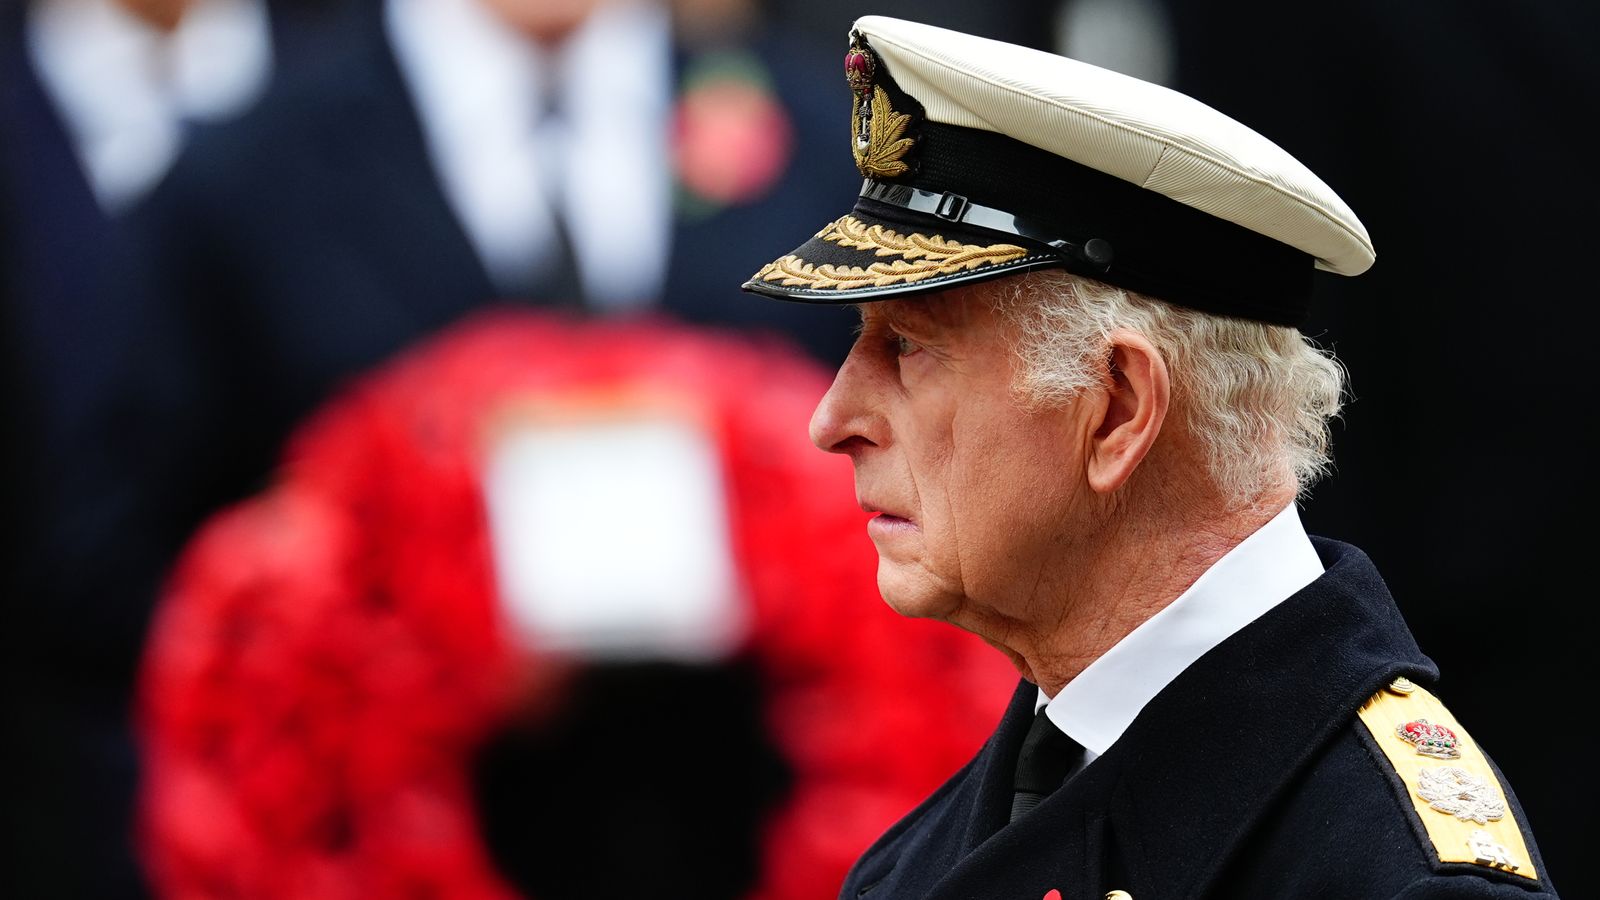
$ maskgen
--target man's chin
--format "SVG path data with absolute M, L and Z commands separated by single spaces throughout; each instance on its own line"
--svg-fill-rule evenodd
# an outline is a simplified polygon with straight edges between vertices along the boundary
M 945 620 L 954 610 L 959 603 L 946 591 L 939 590 L 918 567 L 905 565 L 880 556 L 877 579 L 880 594 L 887 605 L 902 616 Z

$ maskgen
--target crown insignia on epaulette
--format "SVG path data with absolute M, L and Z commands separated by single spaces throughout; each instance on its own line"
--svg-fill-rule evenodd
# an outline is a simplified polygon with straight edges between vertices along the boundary
M 1438 759 L 1456 759 L 1460 757 L 1459 741 L 1454 731 L 1445 726 L 1431 723 L 1424 717 L 1407 722 L 1395 730 L 1398 736 L 1415 747 L 1418 754 Z

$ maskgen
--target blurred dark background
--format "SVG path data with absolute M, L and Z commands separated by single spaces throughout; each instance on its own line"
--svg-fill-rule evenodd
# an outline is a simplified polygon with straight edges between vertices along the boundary
M 1336 475 L 1316 489 L 1304 512 L 1308 530 L 1354 542 L 1374 557 L 1423 648 L 1442 668 L 1438 693 L 1495 759 L 1526 808 L 1556 887 L 1567 897 L 1591 896 L 1600 887 L 1582 862 L 1581 792 L 1572 790 L 1566 741 L 1552 734 L 1594 679 L 1586 667 L 1588 577 L 1585 546 L 1597 491 L 1587 464 L 1598 447 L 1583 410 L 1590 360 L 1586 343 L 1600 321 L 1589 297 L 1589 212 L 1600 197 L 1596 174 L 1581 163 L 1584 143 L 1564 112 L 1600 104 L 1600 62 L 1583 44 L 1600 26 L 1593 4 L 1541 2 L 1511 8 L 1481 3 L 1354 4 L 1174 4 L 1179 87 L 1254 126 L 1303 160 L 1341 194 L 1368 226 L 1379 255 L 1373 270 L 1358 279 L 1323 278 L 1311 333 L 1347 363 L 1354 397 L 1335 432 Z
M 1304 509 L 1310 531 L 1358 544 L 1378 562 L 1423 646 L 1445 672 L 1439 692 L 1498 761 L 1532 820 L 1555 885 L 1570 897 L 1592 893 L 1578 858 L 1582 793 L 1571 788 L 1569 696 L 1583 690 L 1584 537 L 1593 498 L 1584 378 L 1596 316 L 1585 271 L 1597 191 L 1581 117 L 1600 104 L 1600 65 L 1586 43 L 1600 32 L 1595 6 L 1578 2 L 1281 4 L 1179 0 L 1011 0 L 1005 3 L 700 2 L 672 5 L 669 104 L 689 92 L 690 73 L 740 71 L 764 116 L 776 108 L 792 137 L 756 188 L 675 190 L 658 279 L 623 304 L 732 328 L 796 333 L 819 362 L 836 363 L 848 341 L 849 319 L 741 302 L 739 279 L 834 216 L 855 185 L 841 134 L 845 92 L 837 67 L 850 19 L 865 13 L 896 15 L 1061 52 L 1168 84 L 1242 120 L 1297 155 L 1347 200 L 1372 232 L 1379 262 L 1358 280 L 1321 277 L 1312 334 L 1349 366 L 1354 397 L 1335 433 L 1336 471 Z M 431 170 L 440 140 L 409 95 L 377 0 L 273 0 L 265 5 L 268 59 L 229 96 L 173 104 L 140 170 L 98 129 L 141 96 L 87 100 L 62 89 L 85 64 L 40 35 L 81 27 L 104 37 L 109 0 L 0 1 L 0 346 L 10 419 L 3 451 L 6 528 L 3 712 L 10 761 L 0 778 L 6 897 L 141 897 L 148 893 L 129 836 L 138 765 L 127 717 L 145 626 L 165 568 L 202 517 L 264 485 L 285 433 L 345 381 L 487 302 L 512 295 L 612 314 L 582 283 L 582 252 L 557 216 L 558 258 L 526 260 L 530 281 L 564 270 L 562 297 L 535 297 L 491 273 L 445 177 Z M 175 29 L 186 3 L 130 0 L 123 9 Z M 522 776 L 496 756 L 483 777 L 514 786 Z M 557 752 L 511 733 L 518 755 Z M 749 740 L 749 720 L 731 716 L 730 741 Z M 99 60 L 146 51 L 113 42 Z M 735 679 L 706 696 L 743 697 Z M 195 77 L 221 79 L 214 58 Z M 628 216 L 627 197 L 600 206 Z M 715 255 L 726 269 L 694 265 Z

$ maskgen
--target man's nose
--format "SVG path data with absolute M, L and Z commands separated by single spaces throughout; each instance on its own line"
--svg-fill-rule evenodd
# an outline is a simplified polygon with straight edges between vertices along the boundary
M 810 421 L 810 438 L 817 447 L 828 452 L 851 454 L 864 447 L 880 445 L 883 430 L 880 417 L 873 412 L 868 389 L 871 380 L 866 377 L 863 362 L 854 349 L 838 371 L 832 384 L 819 403 Z

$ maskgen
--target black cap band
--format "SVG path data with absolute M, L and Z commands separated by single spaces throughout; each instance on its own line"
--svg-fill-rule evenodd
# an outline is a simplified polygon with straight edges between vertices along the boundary
M 1109 242 L 1096 237 L 1077 243 L 1054 235 L 1046 224 L 1026 219 L 1007 212 L 971 202 L 968 198 L 951 192 L 936 193 L 904 185 L 894 185 L 868 179 L 864 182 L 860 197 L 934 216 L 944 221 L 972 226 L 1023 238 L 1055 248 L 1065 259 L 1074 261 L 1085 270 L 1104 274 L 1114 259 L 1114 248 Z

